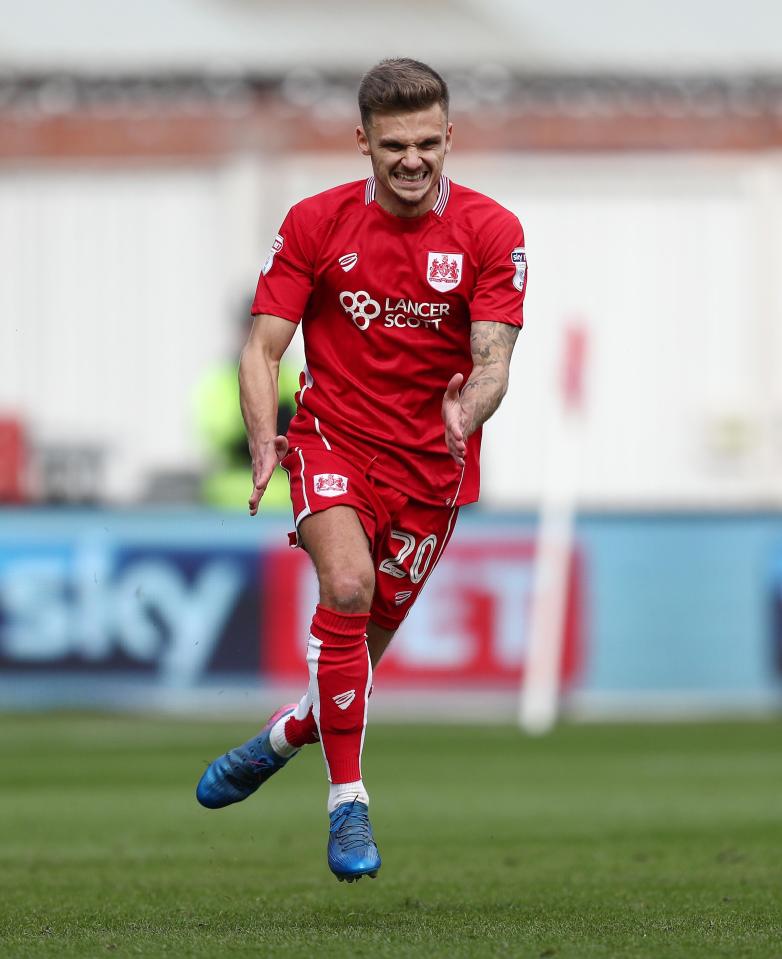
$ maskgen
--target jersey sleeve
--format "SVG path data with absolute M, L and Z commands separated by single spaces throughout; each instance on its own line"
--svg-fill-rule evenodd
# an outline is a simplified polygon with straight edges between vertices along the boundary
M 519 327 L 523 326 L 523 304 L 526 288 L 526 258 L 523 229 L 517 218 L 509 214 L 498 231 L 492 234 L 483 247 L 480 270 L 470 304 L 470 316 L 472 321 L 487 321 L 500 322 Z
M 301 221 L 301 212 L 294 206 L 289 212 L 273 242 L 272 247 L 262 268 L 251 310 L 252 315 L 264 313 L 281 317 L 295 323 L 300 322 L 313 286 L 313 267 L 307 240 L 307 233 Z

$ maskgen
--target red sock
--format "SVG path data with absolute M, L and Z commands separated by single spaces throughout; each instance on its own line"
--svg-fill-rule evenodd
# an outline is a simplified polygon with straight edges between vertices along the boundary
M 315 722 L 312 705 L 310 706 L 304 718 L 299 720 L 295 713 L 290 716 L 286 722 L 284 728 L 285 738 L 291 746 L 300 747 L 320 741 L 316 722 Z
M 317 724 L 330 780 L 333 784 L 354 782 L 361 779 L 360 760 L 366 721 L 366 708 L 372 673 L 366 641 L 366 630 L 369 613 L 354 614 L 340 613 L 318 605 L 313 619 L 307 654 L 310 677 L 310 690 L 314 706 L 314 717 Z

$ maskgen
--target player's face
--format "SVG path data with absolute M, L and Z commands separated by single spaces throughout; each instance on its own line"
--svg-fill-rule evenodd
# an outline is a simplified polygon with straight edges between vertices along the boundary
M 378 113 L 372 115 L 368 128 L 358 127 L 356 131 L 359 150 L 364 155 L 370 157 L 376 181 L 377 199 L 384 208 L 398 216 L 409 217 L 425 214 L 435 204 L 440 176 L 445 158 L 451 147 L 452 127 L 440 104 L 414 112 Z

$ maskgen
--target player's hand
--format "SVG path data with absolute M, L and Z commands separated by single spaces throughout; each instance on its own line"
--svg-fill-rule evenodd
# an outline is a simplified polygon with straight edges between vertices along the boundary
M 465 425 L 465 416 L 460 397 L 459 390 L 464 380 L 464 375 L 457 373 L 450 380 L 445 392 L 442 404 L 442 416 L 445 428 L 445 441 L 449 452 L 457 464 L 464 467 L 466 450 Z
M 261 443 L 252 450 L 253 464 L 253 490 L 249 500 L 249 511 L 251 516 L 256 515 L 262 497 L 268 484 L 274 469 L 287 455 L 288 447 L 288 442 L 285 436 L 279 435 L 274 440 Z

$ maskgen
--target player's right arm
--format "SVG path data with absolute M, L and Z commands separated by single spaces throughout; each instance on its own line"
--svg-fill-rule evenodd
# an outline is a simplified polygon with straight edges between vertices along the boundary
M 274 468 L 286 456 L 288 445 L 286 438 L 276 434 L 278 399 L 278 374 L 280 361 L 292 338 L 296 328 L 295 322 L 269 314 L 260 314 L 255 317 L 251 332 L 242 353 L 239 368 L 240 400 L 252 460 L 253 488 L 249 501 L 250 515 L 255 515 Z

